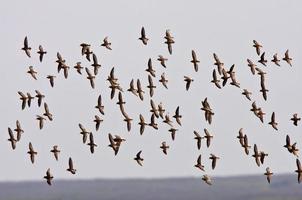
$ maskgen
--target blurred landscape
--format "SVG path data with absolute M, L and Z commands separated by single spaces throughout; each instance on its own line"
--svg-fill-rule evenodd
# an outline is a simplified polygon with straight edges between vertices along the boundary
M 202 182 L 201 178 L 177 178 L 155 179 L 107 179 L 85 180 L 75 180 L 71 181 L 63 180 L 55 180 L 50 188 L 45 182 L 0 182 L 0 200 L 23 200 L 27 199 L 34 200 L 75 200 L 79 199 L 92 200 L 102 199 L 103 200 L 112 199 L 134 200 L 138 199 L 151 200 L 155 199 L 160 200 L 169 199 L 180 200 L 187 199 L 185 200 L 205 199 L 209 200 L 213 199 L 236 200 L 271 200 L 297 200 L 302 198 L 302 194 L 301 185 L 298 184 L 296 175 L 273 175 L 272 184 L 267 184 L 265 176 L 243 176 L 233 177 L 213 178 L 213 185 L 209 186 Z

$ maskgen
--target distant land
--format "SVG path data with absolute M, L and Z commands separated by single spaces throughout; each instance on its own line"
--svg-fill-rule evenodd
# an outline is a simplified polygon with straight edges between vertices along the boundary
M 178 200 L 216 200 L 220 199 L 227 200 L 302 200 L 302 184 L 297 184 L 297 175 L 283 175 L 273 176 L 271 184 L 267 184 L 265 176 L 251 176 L 219 177 L 213 178 L 213 186 L 206 185 L 200 178 L 176 178 L 154 179 L 106 179 L 84 180 L 54 180 L 52 186 L 48 186 L 45 182 L 36 182 L 32 181 L 26 182 L 0 182 L 0 200 L 165 200 L 169 199 Z

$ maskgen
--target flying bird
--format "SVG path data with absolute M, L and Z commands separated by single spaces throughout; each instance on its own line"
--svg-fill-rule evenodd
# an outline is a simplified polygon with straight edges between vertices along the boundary
M 210 154 L 210 155 L 209 159 L 212 160 L 212 169 L 214 170 L 216 166 L 217 160 L 220 159 L 220 158 L 213 154 Z
M 100 94 L 97 101 L 97 106 L 96 104 L 95 108 L 98 109 L 101 114 L 104 115 L 104 105 L 102 103 L 102 98 Z
M 221 89 L 220 83 L 219 85 L 220 80 L 217 79 L 216 70 L 214 69 L 212 74 L 213 78 L 213 80 L 211 82 L 215 84 L 217 88 Z
M 273 56 L 273 59 L 270 61 L 276 64 L 278 66 L 280 66 L 279 62 L 281 61 L 278 59 L 277 53 L 276 52 Z
M 147 124 L 145 121 L 145 120 L 142 114 L 139 115 L 140 122 L 138 123 L 140 126 L 140 135 L 142 135 L 145 129 L 145 127 Z
M 46 173 L 46 174 L 47 175 L 42 178 L 46 179 L 48 185 L 52 185 L 52 182 L 51 182 L 54 177 L 53 176 L 51 173 L 49 167 Z
M 45 118 L 39 115 L 36 115 L 36 118 L 39 122 L 39 129 L 42 129 L 44 125 L 44 120 L 47 120 Z
M 36 78 L 37 73 L 34 69 L 33 66 L 29 66 L 29 70 L 26 72 L 31 75 L 33 79 L 34 78 L 36 80 L 37 80 L 37 76 Z
M 201 139 L 202 141 L 203 137 L 201 137 L 199 133 L 196 131 L 194 131 L 194 135 L 195 135 L 194 139 L 197 140 L 197 147 L 199 151 L 201 147 Z
M 243 89 L 242 95 L 244 95 L 247 99 L 251 101 L 251 98 L 250 95 L 253 94 L 246 89 Z
M 43 98 L 45 98 L 45 94 L 44 96 L 40 91 L 36 90 L 35 89 L 36 94 L 35 98 L 36 97 L 38 101 L 38 106 L 40 107 L 42 103 Z
M 141 166 L 143 166 L 143 162 L 144 160 L 141 156 L 142 151 L 140 151 L 135 155 L 137 156 L 133 159 Z
M 16 122 L 16 128 L 13 130 L 17 133 L 16 140 L 19 141 L 20 141 L 21 137 L 21 133 L 22 135 L 24 133 L 24 131 L 21 127 L 21 125 L 18 119 Z
M 167 89 L 168 89 L 167 82 L 168 84 L 168 81 L 165 76 L 165 74 L 164 72 L 161 76 L 160 80 L 158 81 L 161 82 L 163 86 Z
M 87 78 L 90 82 L 91 87 L 94 89 L 95 86 L 94 82 L 95 76 L 93 76 L 88 68 L 86 67 L 85 69 L 87 74 Z
M 258 62 L 265 66 L 266 66 L 267 60 L 265 58 L 265 52 L 263 52 L 260 57 L 260 61 L 259 59 Z
M 98 74 L 98 70 L 101 66 L 98 62 L 97 56 L 93 53 L 92 55 L 93 57 L 93 63 L 91 65 L 94 69 L 94 75 L 97 75 Z
M 102 120 L 98 115 L 95 115 L 95 119 L 93 120 L 95 123 L 95 127 L 97 132 L 98 131 L 101 123 L 103 122 L 103 118 Z
M 107 36 L 103 39 L 103 43 L 100 45 L 110 50 L 112 50 L 111 45 L 111 44 L 108 40 L 108 36 Z
M 151 58 L 150 57 L 148 61 L 148 66 L 146 70 L 145 71 L 149 72 L 151 76 L 156 77 L 155 73 L 157 72 L 153 69 L 152 62 Z
M 76 173 L 76 169 L 74 169 L 73 162 L 73 161 L 71 157 L 69 157 L 68 168 L 66 170 L 70 172 L 71 174 L 75 174 Z
M 45 111 L 43 115 L 46 116 L 51 122 L 53 119 L 53 115 L 50 113 L 47 103 L 44 102 L 44 109 Z
M 299 159 L 296 159 L 297 170 L 294 171 L 298 174 L 298 183 L 300 183 L 302 179 L 302 170 L 301 165 Z
M 23 111 L 26 106 L 27 98 L 27 96 L 26 95 L 19 91 L 18 92 L 19 96 L 20 94 L 20 99 L 22 102 L 22 107 L 21 105 Z
M 184 76 L 184 80 L 186 83 L 186 90 L 188 91 L 192 82 L 195 81 L 193 79 L 187 76 Z
M 77 62 L 75 66 L 74 67 L 77 71 L 78 73 L 82 75 L 82 71 L 83 67 L 81 66 L 81 62 Z
M 140 40 L 142 41 L 144 45 L 147 45 L 148 40 L 149 40 L 146 36 L 144 27 L 142 27 L 141 30 L 141 35 L 139 39 Z
M 90 151 L 93 155 L 94 151 L 94 148 L 98 146 L 94 143 L 94 138 L 92 132 L 90 132 L 89 135 L 89 142 L 90 143 L 86 144 L 90 146 Z
M 202 179 L 206 184 L 211 185 L 212 185 L 212 182 L 210 176 L 206 175 L 203 175 Z
M 252 46 L 255 47 L 257 55 L 260 55 L 261 49 L 263 46 L 255 40 L 253 40 L 254 45 Z
M 53 148 L 50 152 L 54 154 L 55 159 L 58 161 L 58 156 L 60 152 L 60 150 L 59 150 L 57 145 L 53 146 Z
M 271 182 L 271 178 L 273 174 L 268 166 L 266 169 L 266 172 L 264 174 L 266 177 L 269 184 Z
M 30 156 L 31 162 L 34 163 L 35 159 L 35 155 L 37 155 L 37 153 L 38 152 L 34 151 L 31 141 L 29 144 L 29 151 L 27 152 Z
M 252 74 L 255 75 L 257 65 L 253 63 L 250 59 L 247 59 L 248 65 L 250 68 Z
M 160 63 L 165 69 L 166 67 L 166 61 L 169 60 L 161 55 L 159 55 L 157 60 L 161 62 Z
M 176 131 L 177 131 L 179 130 L 172 127 L 168 130 L 171 134 L 172 140 L 173 142 L 175 139 Z
M 45 78 L 49 79 L 49 80 L 51 87 L 54 87 L 54 80 L 56 77 L 57 76 L 49 75 Z
M 161 146 L 160 147 L 165 155 L 167 155 L 167 151 L 169 148 L 169 146 L 165 143 L 167 142 L 162 142 Z
M 24 51 L 28 57 L 31 57 L 30 53 L 31 47 L 29 47 L 28 42 L 27 35 L 24 40 L 24 45 L 23 43 L 24 47 L 23 45 L 22 50 L 24 50 Z
M 194 50 L 192 50 L 191 54 L 192 52 L 192 58 L 191 63 L 193 63 L 195 72 L 198 72 L 198 63 L 200 62 L 197 58 L 196 54 Z
M 156 87 L 153 82 L 152 78 L 149 74 L 148 77 L 148 81 L 149 85 L 146 87 L 150 89 L 149 90 L 150 97 L 153 97 L 154 93 L 154 90 Z
M 182 115 L 180 115 L 179 110 L 179 106 L 176 108 L 175 115 L 172 117 L 175 118 L 177 123 L 181 126 L 181 121 Z
M 271 120 L 268 124 L 272 126 L 275 130 L 278 130 L 277 126 L 278 124 L 275 119 L 275 112 L 273 112 L 271 116 Z
M 284 57 L 284 58 L 281 59 L 285 61 L 290 65 L 291 66 L 292 66 L 292 62 L 291 64 L 292 59 L 289 55 L 289 50 L 286 50 Z
M 292 115 L 294 116 L 291 118 L 291 121 L 293 121 L 293 123 L 296 127 L 298 124 L 298 123 L 301 119 L 300 116 L 299 118 L 297 113 L 296 113 Z
M 199 155 L 197 159 L 197 163 L 193 166 L 195 167 L 201 170 L 202 171 L 206 171 L 204 169 L 204 165 L 202 165 L 201 160 L 201 155 Z
M 175 42 L 174 39 L 175 38 L 171 36 L 170 30 L 166 30 L 165 37 L 163 37 L 167 40 L 165 42 L 168 46 L 168 50 L 171 55 L 172 53 L 172 44 L 176 43 Z
M 12 128 L 8 128 L 9 137 L 8 141 L 10 141 L 13 151 L 16 147 L 17 140 L 15 138 L 12 130 L 10 129 Z
M 88 134 L 92 133 L 88 131 L 87 131 L 81 123 L 79 123 L 79 127 L 81 130 L 80 134 L 82 135 L 82 140 L 84 144 L 86 143 L 88 136 Z
M 42 62 L 44 55 L 48 53 L 45 51 L 44 50 L 42 46 L 43 45 L 39 45 L 39 51 L 37 53 L 39 54 L 39 58 L 40 62 Z
M 215 59 L 214 65 L 216 65 L 218 70 L 218 72 L 221 76 L 222 73 L 222 69 L 224 68 L 224 63 L 221 62 L 218 56 L 214 53 L 213 52 L 214 61 Z

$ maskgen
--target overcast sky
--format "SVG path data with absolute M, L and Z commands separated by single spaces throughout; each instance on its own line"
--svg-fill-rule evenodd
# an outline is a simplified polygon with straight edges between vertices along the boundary
M 114 178 L 202 176 L 202 172 L 193 167 L 199 154 L 202 154 L 202 161 L 206 167 L 206 173 L 213 176 L 224 176 L 246 174 L 262 174 L 268 165 L 275 173 L 293 173 L 295 169 L 295 157 L 284 148 L 286 133 L 301 147 L 301 126 L 294 127 L 289 119 L 295 111 L 302 116 L 300 85 L 302 60 L 300 56 L 302 28 L 300 24 L 302 2 L 293 0 L 243 1 L 239 0 L 223 1 L 161 1 L 157 0 L 111 1 L 12 1 L 3 2 L 0 9 L 1 58 L 2 76 L 0 84 L 2 95 L 1 102 L 0 147 L 1 163 L 0 180 L 41 180 L 49 167 L 56 178 L 72 179 L 83 178 Z M 175 125 L 179 130 L 173 143 L 168 132 L 169 126 L 158 121 L 160 130 L 156 131 L 147 126 L 143 136 L 139 135 L 138 117 L 140 113 L 149 121 L 150 99 L 147 88 L 144 102 L 128 92 L 124 92 L 125 106 L 127 113 L 133 118 L 132 129 L 129 134 L 119 110 L 116 99 L 110 100 L 109 84 L 106 79 L 112 67 L 115 67 L 115 74 L 124 90 L 128 88 L 130 80 L 140 78 L 144 88 L 147 84 L 147 75 L 146 70 L 148 58 L 152 58 L 156 74 L 154 81 L 157 87 L 153 99 L 156 103 L 162 102 L 171 117 L 178 105 L 184 120 L 182 127 Z M 247 57 L 256 62 L 258 58 L 252 44 L 253 38 L 262 43 L 268 60 L 277 52 L 281 59 L 287 48 L 293 58 L 293 68 L 282 61 L 282 67 L 277 67 L 270 62 L 266 68 L 259 65 L 267 73 L 266 82 L 268 90 L 268 101 L 264 101 L 260 92 L 260 78 L 250 73 L 246 61 Z M 228 69 L 234 63 L 237 76 L 241 89 L 228 85 L 219 91 L 211 82 L 214 59 L 212 55 L 215 51 Z M 18 91 L 34 93 L 37 88 L 43 93 L 54 118 L 52 122 L 46 121 L 44 128 L 40 132 L 35 116 L 43 113 L 42 107 L 38 108 L 36 99 L 31 107 L 22 111 Z M 91 48 L 97 56 L 102 66 L 96 79 L 96 89 L 91 89 L 85 73 L 81 76 L 72 68 L 79 60 L 84 67 L 91 67 L 89 62 L 81 55 L 80 42 L 91 43 Z M 240 128 L 244 128 L 244 133 L 248 135 L 250 144 L 256 143 L 260 149 L 270 154 L 262 167 L 257 167 L 252 156 L 246 156 L 236 137 Z M 249 110 L 252 104 L 240 94 L 243 88 L 247 88 L 253 93 L 252 98 L 266 113 L 264 125 Z M 7 127 L 15 128 L 15 120 L 20 121 L 25 132 L 13 152 L 8 141 Z M 95 154 L 90 154 L 88 146 L 83 144 L 78 123 L 82 123 L 87 129 L 93 131 L 97 147 Z M 208 150 L 204 141 L 199 152 L 196 147 L 193 131 L 197 130 L 202 134 L 205 127 L 215 136 Z M 104 121 L 99 131 L 95 131 L 93 120 L 95 114 L 100 114 L 94 108 L 99 93 L 103 98 L 105 109 Z M 127 139 L 116 158 L 108 146 L 108 133 L 117 134 Z M 56 74 L 56 52 L 61 54 L 71 68 L 68 79 L 64 79 L 63 74 Z M 206 96 L 215 114 L 211 125 L 207 124 L 201 110 L 201 102 Z M 163 38 L 168 28 L 175 39 L 173 54 L 169 55 Z M 191 62 L 191 49 L 196 51 L 200 63 L 198 73 L 194 72 Z M 31 164 L 27 150 L 30 141 L 38 153 L 35 164 Z M 24 36 L 28 36 L 29 44 L 32 48 L 32 57 L 28 58 L 22 50 Z M 279 131 L 275 131 L 267 124 L 273 110 L 279 123 Z M 53 145 L 58 145 L 62 152 L 58 163 L 49 152 Z M 145 47 L 138 39 L 143 25 L 150 42 Z M 214 171 L 210 169 L 209 153 L 221 157 Z M 41 43 L 47 52 L 44 62 L 40 63 L 36 52 Z M 73 158 L 77 174 L 72 175 L 66 171 L 69 156 Z M 106 35 L 112 43 L 112 52 L 99 46 Z M 26 72 L 31 64 L 38 72 L 38 81 L 33 80 Z M 185 91 L 184 75 L 190 76 L 195 80 L 189 91 Z M 132 159 L 140 149 L 145 165 L 141 167 Z M 164 71 L 169 81 L 167 91 L 158 81 Z M 166 141 L 171 146 L 166 157 L 159 148 L 162 141 Z M 160 54 L 168 58 L 166 70 L 156 60 Z M 51 88 L 46 78 L 48 74 L 56 75 L 55 87 Z

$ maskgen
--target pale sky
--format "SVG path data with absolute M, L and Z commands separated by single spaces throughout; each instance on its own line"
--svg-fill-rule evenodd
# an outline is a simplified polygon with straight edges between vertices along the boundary
M 295 111 L 302 116 L 301 100 L 302 96 L 299 92 L 302 61 L 299 52 L 302 52 L 301 42 L 302 28 L 298 20 L 302 17 L 300 1 L 262 0 L 250 1 L 233 0 L 229 1 L 161 1 L 157 0 L 111 1 L 14 1 L 3 2 L 0 8 L 2 70 L 1 89 L 1 125 L 0 148 L 1 162 L 0 181 L 31 180 L 41 180 L 49 167 L 56 179 L 100 178 L 175 177 L 191 176 L 200 177 L 204 174 L 193 167 L 199 154 L 202 154 L 202 161 L 206 166 L 206 173 L 213 176 L 224 176 L 245 174 L 263 174 L 267 165 L 276 173 L 292 173 L 295 169 L 295 157 L 287 152 L 284 146 L 286 133 L 301 147 L 301 125 L 295 128 L 289 119 Z M 128 134 L 117 104 L 117 98 L 110 100 L 109 82 L 105 81 L 112 67 L 124 90 L 128 89 L 130 80 L 140 78 L 143 86 L 147 86 L 147 75 L 146 70 L 148 58 L 152 58 L 156 74 L 154 81 L 157 87 L 153 99 L 156 103 L 162 102 L 171 117 L 179 104 L 182 116 L 183 127 L 175 126 L 179 130 L 173 143 L 168 131 L 169 126 L 158 121 L 160 130 L 156 131 L 147 126 L 143 136 L 139 135 L 138 119 L 140 113 L 149 121 L 150 99 L 147 88 L 144 103 L 127 91 L 123 93 L 126 110 L 133 119 L 132 130 Z M 98 75 L 95 90 L 91 89 L 85 73 L 81 77 L 72 67 L 67 80 L 56 72 L 56 52 L 60 52 L 70 67 L 74 66 L 79 60 L 84 67 L 92 67 L 81 54 L 80 42 L 90 43 L 102 66 Z M 262 43 L 268 60 L 277 52 L 281 59 L 287 48 L 293 58 L 293 68 L 283 62 L 280 68 L 271 63 L 266 68 L 258 64 L 267 73 L 266 84 L 269 90 L 267 103 L 261 97 L 259 76 L 252 76 L 246 62 L 247 57 L 256 62 L 258 58 L 252 44 L 253 38 Z M 36 99 L 31 107 L 22 111 L 18 91 L 34 93 L 37 88 L 46 96 L 45 100 L 54 116 L 53 122 L 46 121 L 44 128 L 40 132 L 35 116 L 43 112 L 42 107 L 38 108 Z M 212 84 L 213 55 L 215 51 L 228 69 L 234 63 L 237 78 L 241 85 L 241 90 L 228 84 L 221 91 Z M 256 143 L 259 149 L 270 154 L 263 166 L 257 167 L 252 156 L 246 156 L 236 137 L 241 127 L 248 136 L 250 144 Z M 240 94 L 245 87 L 253 93 L 252 97 L 266 114 L 264 125 L 249 110 L 252 104 Z M 95 154 L 90 154 L 88 146 L 83 144 L 78 123 L 82 123 L 87 129 L 93 131 L 97 146 Z M 21 123 L 24 133 L 14 152 L 8 141 L 7 127 L 15 128 L 17 118 Z M 100 114 L 94 108 L 99 93 L 103 98 L 105 109 L 104 122 L 98 132 L 95 131 L 93 120 L 95 114 Z M 199 152 L 196 147 L 193 131 L 197 130 L 202 134 L 205 127 L 215 136 L 208 150 L 204 141 Z M 108 132 L 123 136 L 127 140 L 116 157 L 108 146 Z M 212 124 L 207 124 L 201 110 L 201 102 L 206 96 L 215 113 Z M 169 55 L 164 40 L 165 30 L 169 28 L 174 37 L 173 54 Z M 28 36 L 29 44 L 33 49 L 30 60 L 21 49 L 25 35 Z M 190 62 L 192 48 L 200 59 L 199 71 L 195 73 Z M 38 153 L 35 164 L 31 164 L 27 150 L 30 141 Z M 279 123 L 279 131 L 275 131 L 267 124 L 273 110 Z M 211 152 L 221 157 L 215 170 L 211 170 L 209 156 Z M 49 151 L 57 143 L 62 152 L 57 163 Z M 145 47 L 138 39 L 143 25 L 150 42 Z M 69 156 L 73 158 L 77 174 L 72 175 L 66 171 Z M 39 62 L 36 52 L 41 43 L 47 52 L 43 62 Z M 139 150 L 143 150 L 144 166 L 140 167 L 133 159 Z M 112 43 L 112 52 L 99 46 L 106 35 Z M 38 81 L 33 80 L 26 72 L 31 64 L 38 72 Z M 190 76 L 195 80 L 189 91 L 185 91 L 184 75 Z M 160 54 L 168 58 L 167 69 L 162 68 L 156 60 Z M 162 141 L 166 141 L 170 147 L 167 157 L 158 149 Z M 167 91 L 158 81 L 164 71 L 169 81 Z M 51 88 L 46 77 L 49 73 L 56 75 L 55 87 Z

